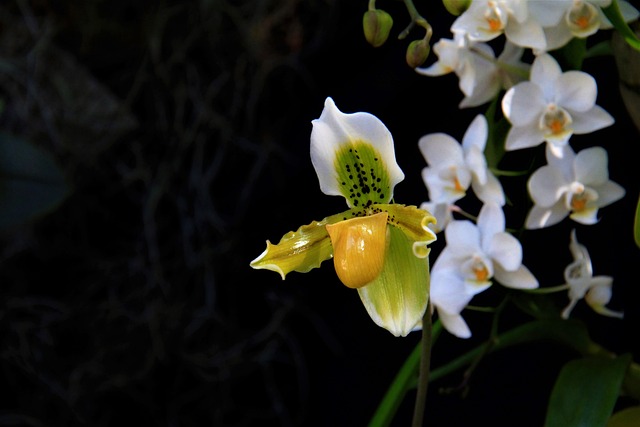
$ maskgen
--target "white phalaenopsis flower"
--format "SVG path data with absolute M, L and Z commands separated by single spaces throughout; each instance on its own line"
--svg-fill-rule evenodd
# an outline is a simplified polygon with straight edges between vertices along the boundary
M 528 182 L 528 189 L 534 204 L 526 219 L 525 226 L 529 229 L 536 229 L 550 226 L 559 222 L 569 215 L 574 221 L 588 225 L 596 223 L 598 209 L 608 205 L 622 198 L 625 193 L 624 188 L 609 179 L 608 170 L 608 158 L 606 150 L 600 147 L 594 147 L 583 150 L 576 154 L 568 145 L 561 149 L 560 156 L 555 155 L 547 146 L 546 155 L 548 164 L 540 168 L 533 173 Z
M 601 9 L 611 5 L 612 0 L 540 0 L 530 3 L 536 5 L 536 9 L 540 9 L 541 14 L 546 14 L 550 3 L 556 8 L 563 7 L 562 19 L 553 25 L 544 28 L 547 44 L 547 50 L 553 50 L 563 46 L 570 41 L 573 37 L 584 38 L 594 34 L 601 29 L 612 29 L 612 25 Z M 627 2 L 623 0 L 618 0 L 618 6 L 625 21 L 629 22 L 638 18 L 639 12 Z
M 473 296 L 491 286 L 493 277 L 504 286 L 521 289 L 538 288 L 538 282 L 532 274 L 522 263 L 522 247 L 517 239 L 505 231 L 505 218 L 501 207 L 494 203 L 485 203 L 478 216 L 477 225 L 467 220 L 453 220 L 445 230 L 446 245 L 434 264 L 431 276 L 431 294 L 432 302 L 438 312 L 444 327 L 455 335 L 463 338 L 470 336 L 470 332 L 460 313 Z
M 461 14 L 452 24 L 451 31 L 455 33 L 468 35 L 469 39 L 473 41 L 489 41 L 503 34 L 511 42 L 522 47 L 542 50 L 546 49 L 546 41 L 542 25 L 528 10 L 528 2 L 524 0 L 474 0 L 466 11 Z
M 588 74 L 580 71 L 563 72 L 554 58 L 548 54 L 541 54 L 533 62 L 530 81 L 520 83 L 508 90 L 502 101 L 503 112 L 512 125 L 508 133 L 505 145 L 506 150 L 516 150 L 535 146 L 547 140 L 556 151 L 567 143 L 572 134 L 586 134 L 615 123 L 613 117 L 603 109 L 595 104 L 597 96 L 597 86 L 594 78 Z
M 521 70 L 525 73 L 529 66 L 521 61 L 524 49 L 507 42 L 503 51 L 496 60 L 492 47 L 484 43 L 477 43 L 469 42 L 464 34 L 456 35 L 454 40 L 442 39 L 435 43 L 433 49 L 439 60 L 425 68 L 415 68 L 418 73 L 430 76 L 440 76 L 453 72 L 458 76 L 460 89 L 466 97 L 459 104 L 459 108 L 475 107 L 490 101 L 503 89 L 507 89 L 523 79 L 520 74 L 511 71 Z
M 484 151 L 488 134 L 488 125 L 484 115 L 477 115 L 465 133 L 461 144 L 449 135 L 442 133 L 427 134 L 419 140 L 419 148 L 429 166 L 424 168 L 422 172 L 423 179 L 429 191 L 430 201 L 452 203 L 464 197 L 470 185 L 479 199 L 484 202 L 494 202 L 502 206 L 505 202 L 504 193 L 499 181 L 487 167 Z
M 569 292 L 570 304 L 562 311 L 562 318 L 567 319 L 578 301 L 583 298 L 592 309 L 598 313 L 607 316 L 621 318 L 623 317 L 623 313 L 611 310 L 605 307 L 610 301 L 612 296 L 612 286 L 613 278 L 609 276 L 593 276 L 593 272 L 591 260 L 587 248 L 583 245 L 578 243 L 575 230 L 572 230 L 570 243 L 569 247 L 574 259 L 572 263 L 567 266 L 564 272 L 565 279 L 569 288 Z

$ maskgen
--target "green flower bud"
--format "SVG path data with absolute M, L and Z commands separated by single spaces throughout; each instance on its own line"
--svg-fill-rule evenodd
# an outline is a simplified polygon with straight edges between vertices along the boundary
M 374 47 L 378 47 L 385 43 L 389 35 L 393 22 L 392 17 L 386 12 L 382 10 L 376 9 L 374 10 L 368 10 L 363 17 L 363 27 L 366 40 Z
M 443 3 L 446 9 L 454 16 L 458 16 L 468 9 L 471 3 L 471 0 L 443 0 Z
M 407 49 L 406 56 L 406 61 L 408 65 L 412 68 L 418 67 L 423 64 L 426 60 L 428 56 L 430 51 L 430 47 L 426 40 L 421 39 L 419 40 L 415 40 L 410 43 Z

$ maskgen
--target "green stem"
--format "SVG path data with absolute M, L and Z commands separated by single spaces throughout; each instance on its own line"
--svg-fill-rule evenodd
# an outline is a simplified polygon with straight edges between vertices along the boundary
M 398 39 L 405 39 L 415 24 L 425 29 L 426 33 L 424 40 L 428 43 L 431 38 L 432 34 L 432 27 L 425 18 L 421 16 L 414 4 L 412 0 L 404 0 L 405 5 L 409 13 L 411 20 L 410 24 L 399 34 Z
M 413 417 L 412 427 L 421 427 L 423 423 L 429 378 L 430 366 L 432 333 L 431 310 L 431 305 L 430 301 L 423 317 L 423 322 L 422 337 L 420 346 L 421 350 L 418 385 Z

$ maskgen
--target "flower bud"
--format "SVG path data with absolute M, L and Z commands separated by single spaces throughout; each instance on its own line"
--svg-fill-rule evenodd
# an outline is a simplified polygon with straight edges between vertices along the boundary
M 471 3 L 471 0 L 443 0 L 443 3 L 446 9 L 454 16 L 458 16 L 468 9 Z
M 387 12 L 377 9 L 369 10 L 363 15 L 363 27 L 366 40 L 374 47 L 378 47 L 385 43 L 389 35 L 393 23 L 393 19 Z
M 406 61 L 408 65 L 412 68 L 416 68 L 423 64 L 426 60 L 430 51 L 430 47 L 426 40 L 422 39 L 418 40 L 415 40 L 410 43 L 407 49 L 406 56 Z

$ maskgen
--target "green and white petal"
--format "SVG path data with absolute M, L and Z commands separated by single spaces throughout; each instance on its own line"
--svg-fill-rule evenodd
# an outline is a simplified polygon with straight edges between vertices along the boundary
M 378 118 L 368 113 L 360 112 L 349 114 L 342 113 L 331 98 L 327 98 L 320 118 L 312 121 L 311 146 L 311 160 L 318 177 L 321 190 L 328 195 L 342 195 L 347 201 L 349 207 L 362 207 L 377 203 L 387 203 L 392 199 L 394 186 L 404 179 L 404 174 L 396 162 L 392 134 Z
M 426 311 L 429 294 L 429 267 L 428 258 L 419 258 L 414 255 L 414 241 L 406 235 L 402 229 L 392 226 L 388 226 L 389 234 L 389 245 L 382 270 L 376 279 L 367 285 L 358 289 L 359 294 L 364 305 L 371 318 L 375 323 L 391 332 L 395 336 L 407 336 L 410 331 L 421 328 L 421 321 Z
M 307 225 L 302 226 L 295 232 L 289 232 L 282 237 L 279 243 L 274 245 L 267 240 L 267 249 L 249 264 L 255 269 L 266 269 L 274 271 L 280 274 L 283 280 L 289 272 L 295 271 L 304 273 L 320 266 L 322 262 L 334 256 L 330 238 L 326 229 L 327 225 L 336 223 L 348 218 L 349 212 L 329 216 L 321 221 L 315 221 Z

